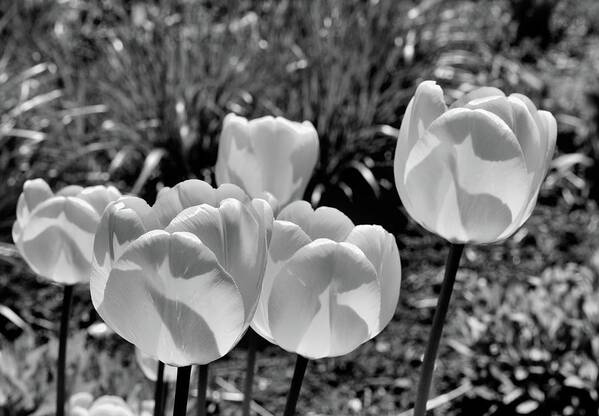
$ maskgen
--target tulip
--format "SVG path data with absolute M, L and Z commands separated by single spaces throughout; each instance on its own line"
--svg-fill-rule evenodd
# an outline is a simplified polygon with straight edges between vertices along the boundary
M 556 120 L 549 112 L 537 109 L 530 99 L 520 94 L 507 95 L 495 88 L 483 87 L 466 94 L 447 108 L 441 88 L 431 81 L 425 81 L 419 85 L 407 108 L 400 130 L 396 149 L 394 170 L 397 189 L 407 213 L 426 229 L 439 235 L 451 243 L 443 281 L 423 361 L 414 410 L 414 416 L 424 416 L 436 357 L 464 244 L 487 244 L 501 241 L 509 237 L 530 217 L 554 152 L 557 130 Z
M 36 274 L 56 282 L 69 285 L 87 282 L 91 271 L 91 258 L 94 235 L 104 210 L 107 205 L 121 196 L 120 192 L 112 186 L 96 186 L 85 188 L 71 185 L 54 194 L 44 179 L 26 180 L 17 205 L 17 219 L 13 225 L 12 232 L 13 240 L 22 257 Z
M 270 194 L 283 206 L 294 200 L 301 199 L 316 164 L 319 150 L 318 136 L 315 127 L 309 122 L 293 122 L 281 117 L 267 116 L 249 121 L 244 118 L 231 113 L 225 117 L 219 143 L 217 162 L 215 168 L 217 184 L 232 183 L 241 187 L 253 198 L 265 198 L 265 193 Z
M 136 416 L 137 414 L 121 397 L 108 395 L 102 396 L 95 400 L 91 394 L 86 392 L 82 392 L 72 395 L 69 401 L 69 416 Z M 142 403 L 142 409 L 138 416 L 151 416 L 151 408 L 153 408 L 153 404 L 150 400 Z
M 281 117 L 274 118 L 269 116 L 249 121 L 232 113 L 225 117 L 219 144 L 218 156 L 215 168 L 216 180 L 218 184 L 233 183 L 243 188 L 249 195 L 267 200 L 275 213 L 279 211 L 279 207 L 302 198 L 317 161 L 319 148 L 318 135 L 313 125 L 307 121 L 301 123 L 293 122 Z M 248 351 L 242 410 L 243 416 L 249 416 L 256 353 L 257 335 L 250 330 L 248 334 Z
M 549 112 L 537 109 L 528 98 L 520 94 L 505 95 L 499 89 L 487 87 L 476 89 L 458 100 L 448 109 L 444 101 L 442 89 L 432 81 L 425 81 L 419 85 L 407 108 L 399 133 L 394 166 L 396 185 L 403 204 L 410 216 L 423 227 L 453 243 L 463 244 L 467 243 L 484 244 L 504 240 L 513 234 L 530 216 L 554 151 L 557 131 L 555 118 Z
M 393 317 L 399 297 L 401 274 L 400 258 L 394 237 L 380 226 L 370 225 L 354 225 L 348 217 L 334 208 L 322 207 L 315 210 L 306 201 L 296 201 L 285 207 L 274 222 L 273 226 L 266 270 L 259 304 L 251 327 L 263 337 L 287 350 L 298 354 L 298 364 L 302 378 L 307 360 L 344 355 L 352 351 L 381 332 Z M 292 383 L 292 391 L 299 392 L 300 378 L 298 383 Z M 288 402 L 296 400 L 297 396 Z
M 67 186 L 55 194 L 43 179 L 26 180 L 18 200 L 16 214 L 17 218 L 12 229 L 13 240 L 21 255 L 34 272 L 45 278 L 64 285 L 59 337 L 59 345 L 57 367 L 56 416 L 64 415 L 65 387 L 65 372 L 68 326 L 74 284 L 87 282 L 91 271 L 91 258 L 94 235 L 105 207 L 121 195 L 117 189 L 111 186 L 96 186 L 85 188 L 75 185 Z
M 215 189 L 200 180 L 188 180 L 172 188 L 162 189 L 152 207 L 137 197 L 123 197 L 108 206 L 102 218 L 95 238 L 93 260 L 94 268 L 90 286 L 93 304 L 101 317 L 115 332 L 138 347 L 142 352 L 167 364 L 180 367 L 178 374 L 189 377 L 188 367 L 193 364 L 205 365 L 225 355 L 239 340 L 248 327 L 257 305 L 266 262 L 267 230 L 272 222 L 272 213 L 267 202 L 259 199 L 250 200 L 240 188 L 230 183 Z M 178 375 L 175 409 L 181 411 L 177 406 L 178 393 L 184 389 L 186 398 L 188 385 L 180 384 Z

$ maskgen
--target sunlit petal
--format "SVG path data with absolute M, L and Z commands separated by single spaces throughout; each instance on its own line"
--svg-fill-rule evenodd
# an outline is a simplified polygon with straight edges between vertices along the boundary
M 329 356 L 343 355 L 353 350 L 369 338 L 369 334 L 378 326 L 380 307 L 380 289 L 374 267 L 362 252 L 353 245 L 321 239 L 302 247 L 284 266 L 279 272 L 273 284 L 268 306 L 269 325 L 273 337 L 282 348 L 313 359 Z
M 401 281 L 401 265 L 400 258 L 395 238 L 381 227 L 372 225 L 358 225 L 347 237 L 346 242 L 353 244 L 359 248 L 366 256 L 377 271 L 377 276 L 381 290 L 381 308 L 379 318 L 379 325 L 371 336 L 373 336 L 380 332 L 392 319 L 396 309 L 399 298 Z
M 94 240 L 92 273 L 90 281 L 90 290 L 93 303 L 97 308 L 102 302 L 106 283 L 111 269 L 115 261 L 118 260 L 129 244 L 146 232 L 160 228 L 160 224 L 154 213 L 144 200 L 140 198 L 127 196 L 112 203 L 107 207 L 98 225 Z
M 394 170 L 396 184 L 404 186 L 405 178 L 405 168 L 407 156 L 416 143 L 433 121 L 447 110 L 444 100 L 442 89 L 433 81 L 424 81 L 417 88 L 414 96 L 409 103 L 403 118 L 400 129 L 395 152 Z M 410 204 L 409 200 L 403 198 L 402 201 L 406 206 Z
M 313 240 L 320 238 L 327 238 L 336 241 L 343 241 L 354 227 L 353 223 L 347 216 L 337 209 L 328 207 L 319 207 L 315 211 L 307 201 L 295 201 L 284 208 L 277 217 L 277 220 L 292 222 L 296 224 Z
M 93 207 L 100 216 L 103 214 L 104 210 L 109 203 L 119 198 L 121 194 L 113 186 L 107 187 L 98 185 L 100 186 L 86 187 L 80 193 L 76 195 L 78 198 L 87 202 Z
M 38 179 L 28 180 L 24 183 L 23 188 L 23 193 L 28 213 L 30 213 L 40 204 L 50 198 L 54 195 L 48 184 L 42 179 Z
M 453 109 L 447 112 L 432 123 L 426 135 L 416 145 L 408 157 L 406 171 L 406 186 L 398 185 L 398 190 L 402 200 L 409 197 L 411 205 L 406 207 L 409 213 L 426 228 L 441 235 L 449 241 L 485 243 L 492 242 L 512 223 L 528 200 L 530 192 L 530 178 L 521 148 L 514 135 L 504 121 L 494 114 L 484 110 Z
M 213 252 L 192 233 L 169 233 L 157 230 L 143 235 L 130 245 L 113 267 L 105 289 L 104 299 L 98 310 L 103 319 L 120 335 L 140 348 L 143 352 L 168 364 L 178 366 L 209 363 L 221 357 L 231 349 L 244 329 L 243 299 L 233 279 L 219 264 Z
M 153 206 L 153 210 L 160 221 L 163 227 L 167 226 L 173 218 L 184 209 L 193 206 L 203 204 L 215 205 L 215 193 L 213 188 L 206 182 L 199 180 L 187 180 L 176 185 L 175 187 L 161 190 L 157 197 L 155 204 Z
M 91 262 L 93 238 L 99 219 L 97 212 L 87 203 L 77 198 L 56 196 L 49 199 L 37 206 L 30 216 L 20 235 L 18 246 L 22 248 L 21 253 L 31 268 L 40 275 L 60 283 L 71 284 L 88 281 L 91 269 Z
M 499 88 L 485 86 L 483 87 L 477 88 L 465 94 L 454 102 L 449 108 L 457 108 L 466 106 L 470 102 L 491 97 L 505 97 L 505 95 Z
M 277 220 L 273 224 L 272 235 L 269 247 L 269 252 L 266 271 L 265 271 L 259 303 L 252 322 L 252 328 L 263 337 L 271 342 L 274 342 L 271 334 L 268 322 L 268 303 L 275 278 L 287 260 L 289 260 L 300 248 L 308 244 L 312 241 L 308 235 L 296 224 L 286 221 Z

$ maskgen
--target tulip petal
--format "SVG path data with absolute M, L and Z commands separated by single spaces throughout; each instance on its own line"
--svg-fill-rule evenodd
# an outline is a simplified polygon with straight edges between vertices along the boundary
M 130 245 L 113 267 L 106 286 L 104 300 L 98 309 L 99 314 L 118 334 L 141 349 L 145 353 L 173 366 L 184 366 L 194 364 L 206 364 L 220 358 L 231 349 L 244 330 L 243 299 L 233 279 L 219 264 L 213 252 L 191 233 L 172 233 L 156 230 L 145 234 Z
M 249 206 L 235 199 L 230 198 L 222 201 L 218 209 L 205 204 L 183 210 L 165 230 L 169 232 L 184 231 L 193 233 L 207 246 L 212 250 L 221 265 L 234 279 L 244 299 L 246 318 L 250 320 L 258 301 L 265 265 L 267 247 L 266 242 L 266 231 L 264 225 L 259 222 L 258 214 Z
M 426 135 L 416 145 L 408 157 L 405 186 L 399 185 L 398 190 L 402 200 L 410 198 L 410 204 L 407 208 L 411 216 L 426 228 L 453 242 L 468 242 L 485 243 L 494 242 L 501 233 L 511 225 L 527 202 L 530 195 L 530 175 L 527 170 L 521 147 L 509 127 L 496 115 L 484 110 L 459 109 L 450 110 L 432 123 Z
M 232 198 L 244 202 L 251 200 L 246 193 L 238 186 L 231 183 L 224 183 L 214 190 L 214 196 L 215 194 L 214 205 L 216 206 L 222 201 L 228 198 Z
M 214 189 L 207 182 L 192 179 L 181 182 L 172 188 L 164 189 L 158 194 L 155 204 L 153 206 L 153 210 L 160 221 L 163 227 L 166 227 L 183 209 L 197 205 L 205 204 L 216 205 Z
M 274 343 L 268 322 L 268 302 L 275 279 L 284 264 L 288 260 L 302 247 L 308 244 L 312 241 L 308 235 L 297 225 L 291 222 L 278 220 L 273 223 L 271 240 L 269 246 L 269 255 L 261 291 L 260 300 L 252 322 L 252 327 L 256 332 L 269 341 Z
M 547 139 L 542 141 L 546 142 L 545 147 L 545 151 L 543 169 L 543 178 L 547 170 L 552 158 L 555 151 L 556 140 L 557 136 L 557 123 L 555 118 L 549 111 L 539 110 L 538 113 L 543 129 L 546 135 L 542 137 Z
M 89 278 L 94 234 L 99 221 L 99 216 L 88 203 L 73 197 L 60 197 L 56 196 L 49 199 L 37 206 L 31 214 L 27 223 L 23 228 L 20 236 L 18 245 L 22 248 L 21 253 L 34 271 L 40 275 L 60 283 L 71 284 L 82 282 L 87 282 Z
M 538 172 L 541 166 L 544 156 L 543 152 L 539 152 L 541 145 L 541 137 L 538 125 L 526 106 L 520 99 L 510 96 L 508 99 L 512 109 L 514 117 L 514 123 L 512 129 L 521 146 L 527 165 L 529 172 Z
M 97 308 L 102 302 L 106 284 L 111 269 L 114 263 L 134 240 L 149 231 L 160 228 L 160 224 L 154 213 L 144 200 L 136 197 L 126 196 L 108 205 L 98 225 L 94 240 L 92 271 L 90 282 L 90 290 L 93 304 Z
M 523 211 L 519 219 L 514 225 L 512 229 L 507 229 L 503 236 L 506 239 L 525 223 L 533 212 L 541 186 L 546 174 L 553 156 L 555 148 L 557 133 L 557 124 L 553 115 L 545 110 L 539 110 L 539 117 L 543 126 L 542 131 L 546 132 L 546 136 L 542 136 L 541 143 L 543 146 L 539 147 L 545 152 L 542 156 L 541 166 L 535 174 L 532 186 L 532 194 L 527 207 Z
M 378 328 L 370 335 L 373 337 L 382 331 L 393 318 L 399 298 L 401 282 L 401 263 L 398 249 L 394 236 L 389 233 L 379 226 L 369 225 L 357 225 L 347 238 L 345 242 L 353 244 L 359 248 L 366 256 L 377 270 L 377 276 L 381 290 L 381 307 Z
M 544 129 L 544 125 L 541 120 L 536 107 L 532 100 L 526 96 L 518 93 L 514 93 L 508 97 L 512 99 L 516 99 L 522 102 L 526 107 L 530 114 L 534 120 L 538 128 L 542 135 L 546 133 L 542 130 Z
M 75 407 L 79 407 L 83 409 L 89 409 L 93 402 L 93 396 L 88 392 L 79 392 L 72 395 L 69 399 L 68 404 L 70 410 Z
M 395 179 L 397 186 L 404 185 L 405 178 L 406 160 L 413 147 L 422 136 L 433 121 L 444 113 L 447 109 L 444 100 L 442 88 L 433 81 L 423 81 L 417 88 L 414 96 L 410 101 L 404 115 L 399 132 L 394 162 L 394 167 Z M 409 200 L 402 199 L 404 206 L 409 205 Z
M 251 203 L 257 215 L 258 222 L 263 223 L 265 227 L 266 236 L 267 240 L 267 248 L 270 243 L 274 218 L 273 217 L 273 205 L 276 207 L 278 203 L 273 196 L 269 201 L 263 199 L 257 198 L 252 200 Z
M 24 183 L 23 188 L 23 193 L 27 208 L 27 212 L 30 213 L 39 205 L 50 198 L 54 195 L 48 184 L 42 179 L 38 178 L 33 180 L 28 180 Z
M 76 185 L 67 185 L 56 193 L 57 196 L 76 196 L 81 193 L 84 189 L 82 186 Z
M 109 203 L 119 198 L 121 194 L 113 187 L 107 187 L 99 185 L 85 188 L 76 196 L 79 198 L 87 202 L 95 209 L 99 216 L 102 216 L 104 210 Z
M 350 352 L 368 339 L 370 334 L 378 325 L 380 306 L 380 288 L 378 284 L 375 269 L 362 252 L 352 245 L 324 239 L 320 239 L 301 248 L 283 267 L 275 279 L 268 305 L 269 324 L 273 337 L 282 348 L 312 359 L 342 355 Z
M 337 209 L 328 207 L 319 207 L 315 211 L 307 201 L 295 201 L 284 208 L 277 218 L 277 220 L 288 221 L 296 224 L 313 240 L 320 238 L 327 238 L 338 242 L 344 240 L 354 227 L 353 223 L 347 216 Z
M 513 129 L 514 117 L 510 103 L 507 97 L 503 95 L 495 95 L 491 96 L 483 97 L 471 100 L 464 105 L 464 108 L 473 109 L 481 109 L 493 113 L 502 119 L 509 127 Z
M 28 219 L 29 215 L 25 200 L 23 193 L 21 193 L 18 199 L 16 210 L 16 219 L 14 223 L 12 229 L 12 237 L 13 241 L 18 248 L 21 253 L 23 248 L 19 247 L 20 242 L 20 238 L 22 231 L 22 224 L 25 224 Z
M 494 87 L 485 87 L 477 88 L 465 94 L 454 102 L 450 107 L 450 109 L 462 107 L 466 106 L 469 103 L 476 100 L 483 99 L 491 97 L 505 97 L 505 94 L 499 89 Z

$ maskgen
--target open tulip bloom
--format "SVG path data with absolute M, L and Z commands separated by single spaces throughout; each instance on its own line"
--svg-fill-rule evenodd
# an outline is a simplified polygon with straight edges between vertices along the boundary
M 250 200 L 238 186 L 227 184 L 215 189 L 203 181 L 188 180 L 172 188 L 162 189 L 152 207 L 140 198 L 124 197 L 109 205 L 101 220 L 94 244 L 94 269 L 90 285 L 93 304 L 100 315 L 113 330 L 145 353 L 169 365 L 188 368 L 191 364 L 207 364 L 221 357 L 234 347 L 248 327 L 256 309 L 266 263 L 267 245 L 267 229 L 272 225 L 272 212 L 267 202 L 258 199 Z
M 241 187 L 251 196 L 266 199 L 276 213 L 280 208 L 291 202 L 302 198 L 318 159 L 319 145 L 317 131 L 308 120 L 301 123 L 290 121 L 284 118 L 268 116 L 249 121 L 245 118 L 230 113 L 225 117 L 219 143 L 218 155 L 215 171 L 217 184 L 233 183 Z M 251 330 L 248 336 L 248 351 L 242 415 L 249 416 L 256 351 L 257 336 Z
M 555 118 L 549 112 L 537 109 L 528 98 L 520 94 L 505 95 L 498 89 L 489 87 L 479 88 L 460 98 L 448 109 L 444 102 L 443 91 L 431 80 L 420 84 L 408 106 L 401 125 L 395 156 L 395 179 L 400 198 L 409 215 L 425 228 L 453 243 L 485 244 L 503 240 L 512 235 L 530 216 L 554 151 L 557 131 Z
M 27 263 L 36 274 L 58 283 L 69 285 L 88 282 L 91 271 L 91 259 L 94 236 L 104 210 L 108 204 L 121 196 L 120 192 L 112 186 L 95 186 L 84 188 L 76 185 L 68 186 L 54 194 L 44 179 L 26 180 L 17 205 L 17 218 L 12 229 L 13 240 L 18 250 Z
M 68 325 L 72 295 L 73 285 L 77 283 L 88 283 L 91 270 L 91 258 L 94 236 L 104 210 L 107 205 L 121 196 L 120 192 L 112 186 L 94 186 L 85 188 L 75 185 L 67 186 L 55 194 L 43 179 L 34 179 L 25 182 L 17 204 L 16 220 L 12 229 L 13 240 L 22 257 L 36 274 L 64 286 L 60 326 L 57 371 L 57 383 L 56 416 L 64 415 L 65 391 L 65 371 Z
M 444 278 L 423 363 L 414 412 L 415 416 L 424 416 L 436 356 L 456 274 L 464 244 L 488 244 L 504 240 L 513 234 L 530 217 L 554 152 L 557 133 L 556 121 L 551 113 L 537 109 L 530 99 L 520 94 L 506 95 L 496 88 L 483 87 L 466 94 L 447 108 L 442 89 L 431 80 L 420 83 L 408 106 L 401 125 L 396 149 L 394 166 L 396 185 L 403 204 L 409 215 L 425 228 L 451 242 Z
M 281 117 L 265 116 L 251 121 L 231 113 L 225 117 L 219 143 L 217 162 L 215 168 L 216 180 L 218 184 L 231 183 L 238 185 L 254 198 L 263 198 L 265 193 L 273 195 L 282 207 L 294 200 L 301 199 L 318 159 L 319 147 L 318 135 L 313 125 L 306 120 L 302 123 L 290 121 Z
M 303 360 L 302 377 L 307 359 L 340 356 L 350 352 L 382 331 L 394 315 L 399 296 L 401 276 L 401 265 L 395 238 L 380 226 L 368 225 L 355 226 L 349 218 L 335 208 L 322 207 L 315 210 L 306 201 L 296 201 L 285 207 L 273 223 L 266 271 L 259 303 L 251 327 L 263 337 L 287 350 L 298 354 L 298 364 Z

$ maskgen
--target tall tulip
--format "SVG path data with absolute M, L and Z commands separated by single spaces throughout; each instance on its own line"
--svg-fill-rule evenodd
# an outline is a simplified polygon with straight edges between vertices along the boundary
M 408 214 L 423 227 L 447 240 L 451 243 L 443 282 L 423 363 L 416 401 L 414 416 L 421 416 L 425 414 L 435 360 L 452 291 L 464 244 L 488 244 L 504 240 L 513 234 L 532 214 L 543 179 L 547 172 L 554 151 L 557 133 L 556 121 L 551 113 L 537 109 L 530 99 L 520 94 L 506 95 L 496 88 L 483 87 L 466 94 L 447 108 L 442 89 L 432 81 L 425 81 L 419 85 L 406 110 L 399 134 L 395 156 L 395 179 L 399 195 Z
M 267 116 L 249 121 L 232 113 L 225 117 L 219 143 L 218 156 L 215 171 L 217 184 L 233 183 L 241 187 L 251 196 L 267 199 L 275 212 L 281 207 L 295 200 L 301 199 L 317 162 L 319 148 L 318 135 L 313 125 L 307 121 L 300 123 L 290 121 L 284 118 Z M 256 354 L 257 337 L 251 330 L 248 334 L 248 347 L 246 372 L 242 410 L 243 416 L 249 416 Z
M 505 95 L 499 89 L 487 87 L 474 90 L 457 101 L 448 109 L 445 104 L 442 89 L 432 81 L 425 81 L 419 85 L 407 109 L 400 129 L 395 156 L 395 179 L 400 198 L 410 216 L 425 228 L 453 243 L 485 244 L 500 241 L 512 235 L 530 216 L 554 151 L 557 131 L 555 118 L 549 112 L 537 109 L 528 98 L 520 94 Z
M 200 180 L 188 180 L 172 188 L 161 190 L 152 208 L 139 198 L 124 197 L 109 205 L 101 220 L 94 244 L 94 269 L 90 285 L 93 304 L 100 315 L 113 330 L 147 354 L 167 364 L 180 367 L 179 374 L 187 377 L 186 385 L 177 380 L 177 390 L 187 390 L 190 364 L 205 365 L 225 355 L 238 341 L 248 327 L 257 305 L 266 262 L 267 244 L 267 230 L 272 224 L 272 213 L 268 204 L 261 199 L 250 200 L 238 186 L 228 184 L 215 189 Z M 175 411 L 185 411 L 177 406 L 182 403 L 176 399 Z
M 16 214 L 17 218 L 12 228 L 13 241 L 21 255 L 35 273 L 47 279 L 63 285 L 63 297 L 59 338 L 59 349 L 57 367 L 57 385 L 56 416 L 64 415 L 65 391 L 65 370 L 68 324 L 74 284 L 88 282 L 91 271 L 91 258 L 94 235 L 105 207 L 112 201 L 120 197 L 120 192 L 112 186 L 96 186 L 84 188 L 76 185 L 67 186 L 55 194 L 43 179 L 26 180 L 18 200 Z
M 231 113 L 225 117 L 219 143 L 217 162 L 215 168 L 217 184 L 232 183 L 242 187 L 252 198 L 263 197 L 264 193 L 272 194 L 282 207 L 294 200 L 301 199 L 316 164 L 319 150 L 318 135 L 313 125 L 306 120 L 302 123 L 290 121 L 281 117 L 265 116 L 251 121 Z
M 395 238 L 380 226 L 368 225 L 355 226 L 349 218 L 334 208 L 322 207 L 315 210 L 306 201 L 296 201 L 285 207 L 274 221 L 265 276 L 259 304 L 251 326 L 260 335 L 288 351 L 298 353 L 298 363 L 305 370 L 306 360 L 344 355 L 350 352 L 382 331 L 392 318 L 398 302 L 401 277 L 401 265 Z

